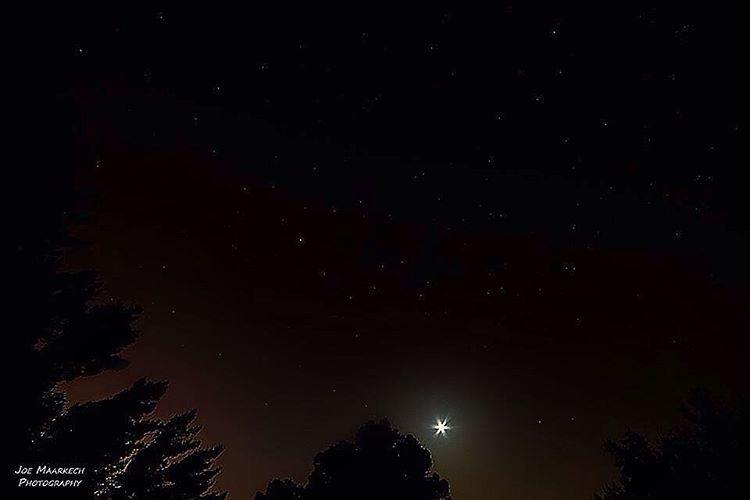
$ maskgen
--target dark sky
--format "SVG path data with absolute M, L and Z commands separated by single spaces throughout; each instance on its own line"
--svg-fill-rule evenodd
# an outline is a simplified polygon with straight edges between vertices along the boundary
M 747 81 L 743 73 L 744 26 L 734 13 L 632 7 L 621 10 L 546 9 L 509 4 L 482 11 L 456 9 L 331 11 L 182 9 L 65 12 L 49 45 L 64 81 L 57 96 L 72 112 L 79 159 L 76 165 L 77 207 L 87 218 L 69 229 L 78 242 L 66 252 L 67 267 L 99 270 L 107 297 L 142 305 L 141 338 L 129 352 L 130 368 L 70 386 L 73 398 L 102 397 L 142 376 L 170 380 L 161 413 L 198 407 L 206 441 L 226 444 L 220 485 L 244 499 L 278 475 L 304 480 L 316 451 L 349 435 L 365 420 L 383 415 L 427 444 L 457 499 L 504 498 L 569 499 L 589 497 L 613 473 L 601 443 L 630 427 L 655 433 L 673 423 L 690 388 L 703 387 L 722 395 L 745 395 L 743 356 L 748 346 L 747 187 Z M 447 437 L 435 438 L 429 428 L 437 416 L 449 416 L 453 427 Z

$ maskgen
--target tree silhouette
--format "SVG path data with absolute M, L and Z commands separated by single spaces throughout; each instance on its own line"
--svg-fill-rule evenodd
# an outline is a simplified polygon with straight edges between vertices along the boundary
M 195 411 L 162 422 L 151 417 L 168 384 L 142 380 L 110 398 L 77 404 L 65 410 L 65 395 L 58 387 L 60 383 L 125 367 L 128 363 L 118 354 L 137 337 L 131 325 L 137 316 L 138 309 L 113 303 L 103 305 L 94 303 L 99 290 L 94 273 L 56 273 L 52 265 L 43 273 L 37 273 L 34 294 L 39 299 L 37 307 L 27 303 L 26 309 L 36 311 L 35 329 L 16 330 L 15 353 L 20 376 L 13 389 L 17 409 L 11 440 L 19 462 L 86 466 L 87 472 L 82 488 L 56 491 L 57 498 L 101 498 L 124 499 L 146 498 L 171 499 L 225 499 L 225 493 L 210 494 L 220 469 L 214 465 L 222 447 L 202 448 L 197 436 L 201 426 L 194 425 Z M 28 498 L 42 493 L 24 490 L 23 495 Z
M 56 491 L 56 498 L 95 498 L 224 499 L 225 493 L 210 494 L 220 469 L 214 465 L 222 447 L 202 448 L 197 436 L 201 427 L 193 424 L 195 412 L 178 415 L 165 422 L 150 418 L 167 386 L 164 382 L 139 381 L 129 388 L 107 399 L 76 404 L 65 410 L 65 394 L 58 388 L 61 383 L 127 366 L 120 352 L 137 338 L 132 326 L 139 310 L 116 303 L 95 304 L 99 289 L 94 273 L 56 273 L 51 264 L 43 272 L 37 272 L 27 297 L 37 297 L 37 304 L 22 304 L 33 315 L 34 328 L 16 329 L 14 338 L 19 377 L 12 391 L 17 411 L 11 423 L 11 447 L 20 463 L 81 464 L 88 470 L 82 488 Z M 26 499 L 42 493 L 33 491 L 23 491 Z
M 20 302 L 19 307 L 31 320 L 27 326 L 17 325 L 13 333 L 14 360 L 17 364 L 17 372 L 20 376 L 14 385 L 14 395 L 19 411 L 15 436 L 21 448 L 36 441 L 54 417 L 62 411 L 64 397 L 57 385 L 80 377 L 96 375 L 106 370 L 123 368 L 127 362 L 118 354 L 137 338 L 132 326 L 138 312 L 137 308 L 127 307 L 121 304 L 92 304 L 99 291 L 94 274 L 89 272 L 73 273 L 56 273 L 48 263 L 44 272 L 29 272 L 34 279 L 28 279 L 26 287 L 34 287 L 24 299 L 37 299 L 34 304 Z
M 153 498 L 173 500 L 220 500 L 226 498 L 226 493 L 210 493 L 220 469 L 214 466 L 214 462 L 224 449 L 220 446 L 202 448 L 197 436 L 202 427 L 195 424 L 196 410 L 174 416 L 165 422 L 159 422 L 149 440 L 131 458 L 117 482 L 122 486 L 112 493 L 112 499 Z
M 74 405 L 55 419 L 44 434 L 35 449 L 37 458 L 52 464 L 80 464 L 87 467 L 88 472 L 83 488 L 91 497 L 111 495 L 111 490 L 121 485 L 120 476 L 130 456 L 148 434 L 156 429 L 157 422 L 146 418 L 153 410 L 166 389 L 166 383 L 141 380 L 129 388 L 107 399 Z
M 8 309 L 10 317 L 5 354 L 12 363 L 13 375 L 6 397 L 12 406 L 5 412 L 6 453 L 17 465 L 48 464 L 53 467 L 80 465 L 87 469 L 82 488 L 54 489 L 54 498 L 161 499 L 223 499 L 224 493 L 210 494 L 220 470 L 215 464 L 222 447 L 202 448 L 197 436 L 201 426 L 194 425 L 195 413 L 191 412 L 163 421 L 153 418 L 152 414 L 166 389 L 166 383 L 141 380 L 110 398 L 66 406 L 65 394 L 60 388 L 61 383 L 126 367 L 127 362 L 121 355 L 122 350 L 134 342 L 137 336 L 133 326 L 140 309 L 111 301 L 103 303 L 100 298 L 100 287 L 94 272 L 60 273 L 60 248 L 65 240 L 63 223 L 69 198 L 54 175 L 49 183 L 27 178 L 18 206 L 25 208 L 11 229 L 11 240 L 15 247 L 14 260 L 7 275 L 9 288 L 14 291 Z M 50 498 L 50 491 L 17 488 L 18 478 L 7 471 L 15 470 L 9 467 L 5 474 L 14 498 Z
M 734 408 L 715 403 L 702 394 L 696 393 L 692 397 L 686 412 L 688 422 L 651 443 L 644 436 L 629 430 L 621 440 L 607 442 L 606 449 L 613 457 L 619 472 L 619 478 L 613 483 L 605 487 L 601 495 L 594 497 L 601 500 L 629 500 L 677 498 L 681 499 L 744 498 L 750 497 L 750 491 L 746 479 L 747 472 L 750 468 L 750 404 L 746 401 L 741 402 Z
M 255 500 L 301 500 L 306 497 L 304 495 L 304 487 L 298 485 L 289 479 L 273 479 L 268 485 L 265 491 L 256 493 Z
M 88 472 L 84 483 L 91 498 L 122 457 L 131 451 L 140 418 L 152 411 L 164 390 L 160 385 L 138 384 L 111 399 L 78 405 L 65 409 L 66 397 L 58 385 L 85 376 L 93 376 L 108 370 L 124 368 L 127 364 L 119 352 L 136 340 L 136 334 L 132 326 L 139 309 L 112 302 L 105 304 L 97 302 L 100 287 L 93 272 L 58 273 L 60 257 L 56 246 L 60 243 L 61 236 L 44 237 L 38 234 L 36 238 L 18 240 L 15 263 L 11 273 L 16 292 L 13 298 L 11 330 L 7 337 L 15 376 L 9 390 L 9 400 L 13 402 L 13 410 L 6 413 L 9 456 L 19 463 L 84 464 Z M 60 490 L 58 497 L 76 497 L 76 493 Z M 27 498 L 39 493 L 24 490 L 23 495 Z M 8 475 L 14 487 L 19 478 Z
M 266 491 L 257 493 L 254 500 L 341 500 L 355 498 L 365 500 L 373 499 L 450 500 L 449 486 L 447 481 L 431 470 L 433 463 L 429 452 L 414 436 L 401 434 L 386 420 L 367 423 L 359 430 L 353 443 L 341 442 L 318 454 L 314 460 L 314 468 L 305 486 L 300 486 L 289 480 L 274 480 L 267 486 Z

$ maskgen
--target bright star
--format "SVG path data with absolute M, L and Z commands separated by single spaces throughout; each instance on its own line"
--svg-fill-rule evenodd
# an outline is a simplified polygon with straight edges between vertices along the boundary
M 446 431 L 450 430 L 451 427 L 448 424 L 448 418 L 442 419 L 437 418 L 435 423 L 432 427 L 435 431 L 435 436 L 442 435 L 446 435 Z

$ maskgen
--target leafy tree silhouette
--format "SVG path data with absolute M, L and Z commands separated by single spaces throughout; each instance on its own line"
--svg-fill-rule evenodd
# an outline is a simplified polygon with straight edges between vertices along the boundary
M 341 442 L 319 453 L 314 460 L 314 467 L 306 485 L 301 486 L 288 479 L 271 481 L 264 492 L 258 492 L 254 500 L 341 500 L 355 498 L 365 500 L 373 499 L 450 500 L 449 486 L 447 481 L 431 470 L 433 463 L 429 452 L 414 436 L 401 434 L 386 419 L 378 422 L 368 422 L 359 430 L 353 443 Z
M 304 495 L 305 490 L 303 486 L 298 485 L 289 479 L 274 479 L 268 485 L 265 492 L 260 492 L 256 493 L 255 500 L 301 500 L 306 497 Z
M 748 401 L 742 401 L 735 407 L 717 403 L 701 393 L 694 393 L 686 410 L 687 423 L 658 438 L 655 443 L 651 443 L 642 435 L 630 430 L 620 441 L 608 441 L 604 448 L 612 455 L 619 470 L 619 479 L 605 487 L 601 494 L 594 497 L 600 500 L 636 500 L 677 498 L 681 499 L 750 498 L 750 488 L 747 484 L 746 476 L 750 466 L 750 405 Z

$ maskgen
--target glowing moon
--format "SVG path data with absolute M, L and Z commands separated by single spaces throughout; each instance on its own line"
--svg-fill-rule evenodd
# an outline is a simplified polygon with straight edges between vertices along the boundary
M 442 419 L 438 418 L 435 423 L 432 427 L 435 431 L 435 436 L 446 435 L 446 432 L 451 428 L 448 424 L 448 418 Z

